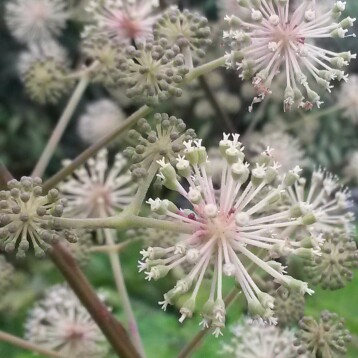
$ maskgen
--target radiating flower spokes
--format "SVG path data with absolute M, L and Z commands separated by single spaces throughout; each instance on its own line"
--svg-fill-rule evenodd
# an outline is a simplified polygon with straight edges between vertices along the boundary
M 171 201 L 158 199 L 148 199 L 151 210 L 161 215 L 165 214 L 171 220 L 187 224 L 192 227 L 192 234 L 184 236 L 181 242 L 169 248 L 151 247 L 141 252 L 143 259 L 139 264 L 140 271 L 145 271 L 147 280 L 157 280 L 167 275 L 168 272 L 184 262 L 192 263 L 192 268 L 186 277 L 178 281 L 175 287 L 164 295 L 164 299 L 160 303 L 164 309 L 175 302 L 178 296 L 191 291 L 191 297 L 181 306 L 181 323 L 187 317 L 191 317 L 195 308 L 195 301 L 206 272 L 212 271 L 212 281 L 208 300 L 202 311 L 203 320 L 201 324 L 205 327 L 211 322 L 216 336 L 220 335 L 225 323 L 225 308 L 222 284 L 224 276 L 231 276 L 238 282 L 248 302 L 249 311 L 254 316 L 271 323 L 277 322 L 273 316 L 274 299 L 260 289 L 253 279 L 248 263 L 268 273 L 280 283 L 301 293 L 313 293 L 306 284 L 287 275 L 283 266 L 279 263 L 270 259 L 291 254 L 314 256 L 319 253 L 319 247 L 309 249 L 302 247 L 300 242 L 289 238 L 285 231 L 305 224 L 302 217 L 292 217 L 289 209 L 275 211 L 274 203 L 281 198 L 282 194 L 299 179 L 300 168 L 296 167 L 287 174 L 278 185 L 274 183 L 278 176 L 278 164 L 271 161 L 269 149 L 262 154 L 257 164 L 250 169 L 244 158 L 243 148 L 236 133 L 230 140 L 230 135 L 225 134 L 219 146 L 225 163 L 222 174 L 219 196 L 214 188 L 210 172 L 210 163 L 201 140 L 191 140 L 184 143 L 186 148 L 182 156 L 178 157 L 176 168 L 163 159 L 158 161 L 161 167 L 159 176 L 166 187 L 177 192 L 189 201 L 193 209 L 178 209 Z M 185 185 L 178 182 L 177 173 L 187 181 Z M 270 189 L 263 194 L 265 187 Z M 272 206 L 272 210 L 264 210 Z
M 317 39 L 328 38 L 342 38 L 356 35 L 347 35 L 348 28 L 352 27 L 355 20 L 349 17 L 337 22 L 345 8 L 345 2 L 337 1 L 330 10 L 320 13 L 314 0 L 303 1 L 295 10 L 291 11 L 289 0 L 281 1 L 265 0 L 257 2 L 250 0 L 241 0 L 238 4 L 251 10 L 251 19 L 247 20 L 233 15 L 227 15 L 225 19 L 231 28 L 223 33 L 223 37 L 230 45 L 232 53 L 226 55 L 226 65 L 239 71 L 241 79 L 251 79 L 257 94 L 248 110 L 253 110 L 253 104 L 261 102 L 270 92 L 271 84 L 275 77 L 282 69 L 286 73 L 286 85 L 283 101 L 285 112 L 295 106 L 310 110 L 316 105 L 319 108 L 323 102 L 318 92 L 322 89 L 331 92 L 333 80 L 347 80 L 347 76 L 342 69 L 349 64 L 351 59 L 355 59 L 356 55 L 349 52 L 337 53 L 318 46 L 312 42 Z M 300 90 L 304 90 L 305 94 Z

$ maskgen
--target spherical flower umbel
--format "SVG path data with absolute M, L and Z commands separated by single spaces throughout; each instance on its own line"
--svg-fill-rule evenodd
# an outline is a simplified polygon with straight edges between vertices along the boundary
M 208 26 L 208 20 L 204 17 L 197 13 L 186 10 L 182 12 L 175 7 L 171 7 L 163 13 L 163 14 L 155 23 L 153 27 L 153 33 L 156 40 L 164 38 L 168 40 L 168 46 L 178 45 L 184 55 L 186 63 L 189 67 L 193 67 L 193 57 L 203 58 L 205 55 L 206 48 L 211 44 L 210 35 L 210 27 Z
M 319 108 L 322 103 L 319 93 L 323 90 L 330 92 L 333 87 L 331 83 L 334 79 L 341 80 L 347 78 L 342 69 L 347 66 L 352 58 L 357 58 L 350 52 L 336 53 L 313 44 L 313 40 L 328 38 L 342 38 L 347 37 L 348 28 L 352 27 L 355 20 L 349 17 L 339 21 L 342 13 L 345 9 L 345 1 L 336 1 L 329 11 L 320 10 L 318 6 L 319 1 L 313 0 L 302 1 L 293 12 L 290 0 L 275 1 L 271 0 L 258 1 L 252 0 L 239 0 L 238 4 L 251 10 L 251 20 L 245 20 L 233 15 L 225 17 L 230 26 L 230 30 L 224 32 L 224 39 L 229 42 L 232 52 L 227 55 L 227 65 L 241 71 L 240 77 L 244 79 L 251 79 L 257 93 L 249 110 L 252 111 L 252 105 L 261 101 L 268 95 L 273 81 L 279 71 L 285 71 L 286 79 L 286 86 L 283 96 L 284 111 L 290 110 L 294 106 L 303 108 L 307 110 L 312 109 L 315 105 Z
M 7 25 L 13 36 L 22 42 L 29 43 L 35 41 L 45 41 L 50 39 L 54 36 L 58 36 L 64 28 L 69 15 L 66 9 L 66 1 L 62 0 L 9 0 L 5 7 L 5 20 Z
M 50 248 L 52 244 L 64 238 L 70 241 L 75 240 L 75 237 L 66 231 L 61 234 L 52 229 L 51 222 L 54 217 L 58 217 L 62 215 L 64 208 L 64 201 L 60 197 L 59 192 L 55 189 L 51 189 L 45 196 L 42 192 L 41 179 L 39 178 L 22 177 L 20 181 L 12 180 L 8 183 L 8 190 L 0 192 L 0 246 L 8 252 L 16 251 L 18 257 L 23 257 L 29 249 L 33 250 L 37 256 L 41 256 Z
M 60 184 L 59 189 L 67 201 L 67 205 L 65 215 L 72 217 L 87 217 L 85 218 L 110 216 L 121 210 L 129 204 L 136 189 L 129 172 L 127 160 L 119 152 L 115 157 L 113 162 L 110 166 L 107 159 L 108 153 L 106 149 L 99 151 L 96 157 L 88 160 L 84 166 L 74 171 L 73 175 Z
M 354 214 L 350 211 L 352 204 L 350 197 L 350 193 L 348 189 L 341 186 L 337 177 L 326 171 L 319 169 L 314 171 L 311 178 L 310 185 L 307 185 L 306 179 L 302 178 L 296 183 L 296 185 L 288 190 L 292 216 L 298 215 L 304 217 L 306 223 L 311 225 L 310 228 L 315 230 L 317 234 L 340 230 L 350 237 L 354 231 L 353 223 L 354 219 Z
M 275 130 L 267 133 L 258 133 L 254 137 L 249 139 L 250 143 L 250 148 L 254 153 L 258 155 L 268 147 L 270 148 L 270 154 L 275 161 L 279 162 L 281 166 L 279 170 L 280 173 L 285 173 L 294 168 L 297 164 L 301 167 L 305 167 L 307 163 L 307 159 L 305 157 L 305 153 L 299 140 L 284 132 Z
M 243 322 L 238 323 L 231 327 L 232 339 L 227 343 L 222 343 L 220 352 L 218 353 L 226 358 L 296 358 L 296 352 L 293 345 L 294 337 L 294 333 L 288 329 L 280 329 L 279 327 L 271 326 L 256 322 L 254 322 L 250 319 L 246 318 Z
M 320 285 L 325 289 L 336 290 L 344 287 L 353 278 L 353 274 L 352 270 L 358 268 L 358 253 L 355 240 L 340 233 L 329 233 L 324 236 L 324 242 L 321 248 L 321 256 L 309 258 L 305 263 L 304 268 L 309 277 L 311 283 Z
M 105 344 L 105 339 L 100 330 L 88 312 L 84 307 L 70 288 L 66 285 L 57 285 L 48 290 L 45 297 L 37 303 L 30 313 L 25 325 L 26 331 L 25 335 L 26 339 L 45 348 L 51 349 L 60 353 L 61 355 L 73 358 L 104 358 L 108 352 L 108 348 Z
M 86 111 L 79 119 L 78 124 L 78 131 L 79 135 L 83 141 L 89 144 L 93 144 L 94 143 L 117 128 L 125 119 L 125 115 L 116 103 L 107 99 L 102 99 L 92 103 L 87 106 Z
M 180 48 L 176 45 L 168 49 L 167 40 L 162 39 L 158 42 L 149 41 L 138 43 L 136 47 L 131 46 L 127 48 L 125 57 L 123 59 L 120 69 L 119 83 L 127 88 L 126 92 L 127 96 L 150 105 L 158 104 L 159 102 L 167 99 L 171 96 L 180 96 L 183 92 L 178 86 L 182 81 L 189 70 L 185 65 L 185 61 L 184 57 L 180 52 Z
M 303 316 L 304 315 L 305 303 L 304 295 L 297 292 L 291 292 L 286 288 L 281 286 L 277 288 L 277 285 L 273 284 L 275 286 L 269 292 L 274 298 L 275 302 L 275 306 L 274 311 L 278 321 L 278 325 L 282 327 L 288 327 L 286 326 L 296 325 Z
M 250 265 L 266 272 L 278 282 L 294 292 L 312 293 L 305 283 L 286 274 L 283 265 L 271 259 L 291 254 L 304 255 L 315 255 L 318 250 L 304 248 L 293 239 L 288 242 L 285 230 L 303 225 L 303 218 L 292 219 L 288 210 L 276 211 L 275 202 L 280 199 L 282 193 L 299 179 L 299 167 L 289 172 L 278 185 L 273 184 L 278 174 L 278 163 L 272 163 L 266 152 L 262 154 L 260 161 L 250 170 L 248 164 L 244 162 L 243 148 L 238 140 L 239 136 L 235 134 L 232 138 L 226 134 L 220 144 L 220 150 L 225 163 L 222 173 L 219 196 L 214 188 L 210 172 L 210 164 L 207 160 L 206 148 L 201 145 L 201 140 L 187 141 L 184 155 L 177 158 L 176 171 L 171 164 L 161 160 L 160 175 L 164 184 L 168 189 L 176 191 L 190 203 L 190 209 L 178 209 L 175 204 L 167 200 L 149 200 L 152 211 L 167 216 L 193 232 L 184 236 L 185 240 L 169 248 L 152 247 L 143 252 L 143 261 L 140 265 L 140 269 L 145 271 L 148 280 L 157 280 L 165 276 L 169 271 L 186 261 L 193 263 L 193 268 L 186 277 L 178 281 L 175 287 L 164 295 L 164 299 L 161 303 L 164 309 L 175 302 L 178 297 L 191 291 L 189 298 L 181 307 L 181 322 L 194 314 L 196 298 L 206 272 L 213 268 L 213 273 L 209 298 L 201 311 L 203 318 L 202 325 L 208 327 L 211 321 L 215 336 L 222 334 L 221 330 L 225 325 L 225 308 L 222 285 L 223 275 L 233 277 L 240 286 L 248 302 L 248 309 L 252 316 L 276 324 L 273 314 L 274 298 L 261 290 L 252 279 Z M 260 200 L 256 200 L 262 191 L 271 185 L 270 189 Z M 181 185 L 177 178 L 178 173 L 188 184 Z
M 106 0 L 100 1 L 92 0 L 86 8 L 87 12 L 92 15 L 93 24 L 86 26 L 82 37 L 100 34 L 117 41 L 117 43 L 129 43 L 133 40 L 136 41 L 143 41 L 152 34 L 152 28 L 158 16 L 154 13 L 158 5 L 158 0 L 119 0 L 115 1 L 111 0 Z
M 123 46 L 119 44 L 114 40 L 102 35 L 94 35 L 92 36 L 87 36 L 82 43 L 82 50 L 85 60 L 97 65 L 95 69 L 91 74 L 91 81 L 101 84 L 110 88 L 115 88 L 119 77 L 118 72 L 123 59 Z
M 125 155 L 132 161 L 131 172 L 135 178 L 140 178 L 145 176 L 152 163 L 156 164 L 157 160 L 164 158 L 175 165 L 177 155 L 182 153 L 185 148 L 183 143 L 196 137 L 194 130 L 190 129 L 186 129 L 186 125 L 183 120 L 169 115 L 165 113 L 162 114 L 158 113 L 154 115 L 154 122 L 152 127 L 144 117 L 137 122 L 137 129 L 130 130 L 128 134 L 129 139 L 134 141 L 137 146 L 126 148 Z
M 299 323 L 300 330 L 295 333 L 295 339 L 294 344 L 297 348 L 297 351 L 299 358 L 308 356 L 309 357 L 320 357 L 324 358 L 339 357 L 343 355 L 347 352 L 346 345 L 351 339 L 349 331 L 344 328 L 344 320 L 339 318 L 336 314 L 325 311 L 321 313 L 320 321 L 310 317 L 304 317 Z
M 345 117 L 350 119 L 353 123 L 358 124 L 358 100 L 357 96 L 358 86 L 358 75 L 352 74 L 349 78 L 347 82 L 343 83 L 337 96 L 338 104 L 343 109 L 343 113 Z
M 49 103 L 56 103 L 64 95 L 68 93 L 68 90 L 73 86 L 74 81 L 68 77 L 70 71 L 66 55 L 65 50 L 55 43 L 49 41 L 41 43 L 34 43 L 29 46 L 29 50 L 23 53 L 20 58 L 19 65 L 19 71 L 27 93 L 31 99 L 42 104 Z

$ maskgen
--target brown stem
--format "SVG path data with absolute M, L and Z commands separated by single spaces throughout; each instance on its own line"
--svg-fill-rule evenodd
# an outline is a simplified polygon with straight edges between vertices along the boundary
M 55 244 L 49 255 L 54 263 L 61 272 L 72 289 L 91 315 L 94 320 L 97 324 L 112 346 L 115 352 L 119 357 L 128 358 L 140 358 L 139 354 L 136 350 L 122 325 L 114 317 L 98 297 L 87 279 L 79 268 L 76 262 L 66 248 L 60 244 Z
M 178 358 L 186 358 L 190 356 L 199 346 L 206 334 L 210 331 L 210 327 L 209 328 L 205 328 L 197 333 L 193 338 L 182 350 L 177 357 Z M 227 308 L 229 308 L 236 298 L 237 298 L 241 291 L 240 291 L 236 288 L 235 288 L 225 297 L 224 301 Z M 210 322 L 209 325 L 210 326 Z
M 218 117 L 218 119 L 224 122 L 228 130 L 233 133 L 236 133 L 236 129 L 229 117 L 222 108 L 210 86 L 204 76 L 199 76 L 198 80 L 201 86 L 208 98 L 210 102 Z

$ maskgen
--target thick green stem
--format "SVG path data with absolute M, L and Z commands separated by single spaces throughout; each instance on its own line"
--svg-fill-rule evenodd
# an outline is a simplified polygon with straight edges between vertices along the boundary
M 118 293 L 122 303 L 124 311 L 128 321 L 128 327 L 132 340 L 142 357 L 146 357 L 144 348 L 139 332 L 138 327 L 131 305 L 128 293 L 126 287 L 125 283 L 122 269 L 118 253 L 115 251 L 109 251 L 108 254 L 110 261 Z M 104 229 L 105 240 L 107 245 L 114 246 L 114 241 L 112 236 L 116 231 L 109 229 Z
M 55 129 L 52 134 L 33 171 L 32 174 L 33 177 L 42 177 L 50 161 L 52 156 L 56 149 L 67 127 L 69 122 L 73 115 L 89 83 L 89 75 L 85 74 L 80 80 L 68 103 L 57 124 Z
M 33 343 L 12 335 L 5 332 L 0 331 L 0 341 L 7 342 L 13 345 L 32 352 L 35 353 L 39 354 L 43 356 L 55 358 L 65 358 L 65 356 L 59 353 L 49 349 L 47 349 Z
M 120 230 L 124 230 L 134 228 L 154 228 L 172 232 L 192 234 L 193 230 L 193 226 L 191 224 L 174 222 L 143 217 L 128 215 L 124 212 L 119 215 L 114 217 L 87 219 L 65 218 L 61 217 L 57 218 L 49 218 L 53 226 L 58 227 L 72 229 L 87 229 L 108 228 Z
M 119 357 L 126 358 L 142 358 L 136 350 L 123 326 L 114 317 L 104 304 L 103 304 L 82 272 L 74 259 L 67 249 L 60 244 L 55 244 L 49 254 L 52 260 L 63 275 L 68 283 L 84 306 L 90 314 L 110 343 L 114 351 Z
M 221 67 L 225 64 L 226 58 L 225 60 L 225 56 L 224 56 L 217 59 L 197 67 L 190 71 L 186 77 L 185 78 L 185 83 L 188 83 L 199 77 L 208 73 L 216 69 L 217 68 Z
M 48 190 L 55 186 L 74 171 L 76 169 L 84 163 L 101 149 L 105 147 L 109 144 L 119 136 L 135 125 L 138 120 L 143 117 L 146 117 L 153 110 L 147 106 L 143 106 L 135 112 L 123 123 L 117 127 L 114 131 L 107 135 L 87 149 L 72 161 L 69 165 L 65 167 L 52 177 L 45 182 L 43 186 L 44 190 Z

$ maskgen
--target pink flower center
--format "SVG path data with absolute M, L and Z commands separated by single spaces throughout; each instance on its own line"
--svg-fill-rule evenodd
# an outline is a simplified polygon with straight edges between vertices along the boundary
M 141 31 L 141 27 L 139 22 L 129 16 L 129 15 L 122 11 L 121 11 L 114 15 L 115 16 L 113 20 L 113 26 L 114 30 L 125 33 L 126 37 L 132 39 L 137 38 Z

